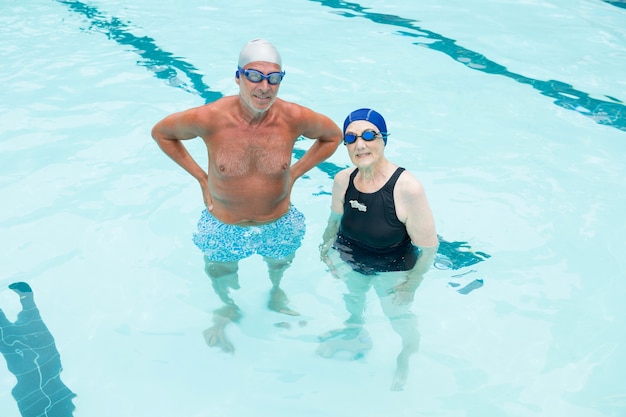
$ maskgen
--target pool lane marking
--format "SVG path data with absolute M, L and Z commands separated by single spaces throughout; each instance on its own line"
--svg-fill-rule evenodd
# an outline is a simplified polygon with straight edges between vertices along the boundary
M 76 0 L 55 0 L 67 6 L 70 10 L 86 17 L 90 23 L 89 30 L 98 31 L 119 44 L 132 47 L 134 52 L 142 58 L 136 63 L 146 68 L 158 78 L 166 81 L 168 85 L 175 87 L 200 96 L 208 103 L 223 97 L 222 93 L 212 90 L 203 80 L 203 76 L 196 67 L 189 63 L 160 48 L 156 43 L 154 39 L 147 36 L 137 36 L 131 33 L 129 26 L 118 18 L 108 16 L 95 7 Z M 180 78 L 185 77 L 190 81 L 185 81 Z
M 606 125 L 626 132 L 626 106 L 623 101 L 608 95 L 604 96 L 609 100 L 603 100 L 590 97 L 588 93 L 575 89 L 572 85 L 556 80 L 547 81 L 535 79 L 509 71 L 506 67 L 491 60 L 479 53 L 465 48 L 457 44 L 455 40 L 418 26 L 416 20 L 404 18 L 396 15 L 368 12 L 366 8 L 357 3 L 353 3 L 340 0 L 309 0 L 330 8 L 344 10 L 340 15 L 349 18 L 361 17 L 378 24 L 394 26 L 398 28 L 406 29 L 410 31 L 399 30 L 398 34 L 404 36 L 425 39 L 416 41 L 414 45 L 421 46 L 441 52 L 470 69 L 494 75 L 499 75 L 510 78 L 520 83 L 529 85 L 545 96 L 553 98 L 555 104 L 565 109 L 575 111 L 594 120 L 597 124 Z
M 626 0 L 601 0 L 604 1 L 604 2 L 616 7 L 626 9 Z

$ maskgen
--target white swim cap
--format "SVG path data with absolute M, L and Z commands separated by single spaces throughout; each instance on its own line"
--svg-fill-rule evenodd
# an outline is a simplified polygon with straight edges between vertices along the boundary
M 282 61 L 279 53 L 273 44 L 266 40 L 260 38 L 249 41 L 242 49 L 239 56 L 238 65 L 239 67 L 243 67 L 251 62 L 260 61 L 268 62 L 278 64 L 282 69 Z

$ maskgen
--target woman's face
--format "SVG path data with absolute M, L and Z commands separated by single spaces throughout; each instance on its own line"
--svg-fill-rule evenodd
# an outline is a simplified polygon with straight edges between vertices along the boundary
M 346 130 L 345 134 L 353 134 L 358 136 L 355 142 L 346 145 L 352 163 L 359 168 L 368 168 L 374 166 L 379 162 L 384 160 L 384 150 L 385 146 L 384 141 L 377 127 L 370 122 L 363 120 L 358 120 L 349 124 Z M 362 138 L 363 132 L 369 130 L 378 133 L 374 140 L 367 141 Z

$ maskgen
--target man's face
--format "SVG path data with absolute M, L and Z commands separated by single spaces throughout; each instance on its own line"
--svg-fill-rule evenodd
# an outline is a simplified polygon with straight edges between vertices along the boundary
M 263 79 L 259 82 L 255 83 L 247 79 L 242 72 L 236 80 L 240 87 L 240 96 L 244 103 L 256 112 L 264 112 L 268 110 L 274 102 L 276 98 L 280 84 L 270 84 L 267 79 Z M 256 61 L 245 65 L 243 69 L 255 70 L 267 75 L 274 72 L 281 72 L 281 67 L 277 64 L 260 61 Z

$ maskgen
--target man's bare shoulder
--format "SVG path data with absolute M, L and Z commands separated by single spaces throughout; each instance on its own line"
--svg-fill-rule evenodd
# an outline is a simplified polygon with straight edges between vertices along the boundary
M 213 102 L 208 103 L 193 109 L 199 114 L 213 114 L 218 113 L 229 112 L 238 105 L 238 96 L 226 96 L 228 97 L 223 97 Z
M 319 117 L 323 117 L 322 115 L 305 106 L 292 102 L 283 100 L 279 98 L 277 98 L 273 106 L 275 111 L 276 109 L 283 117 L 288 118 L 295 121 L 299 121 L 306 122 L 313 121 Z
M 338 139 L 341 133 L 339 129 L 329 117 L 321 113 L 315 111 L 307 107 L 295 103 L 282 100 L 279 102 L 274 103 L 280 105 L 275 107 L 281 115 L 281 117 L 301 135 L 310 138 L 332 137 Z
M 236 96 L 233 97 L 229 96 L 220 99 L 213 102 L 189 109 L 183 112 L 186 121 L 200 129 L 203 134 L 198 136 L 204 136 L 211 133 L 221 125 L 227 121 L 234 112 L 234 109 L 237 104 L 237 100 Z

